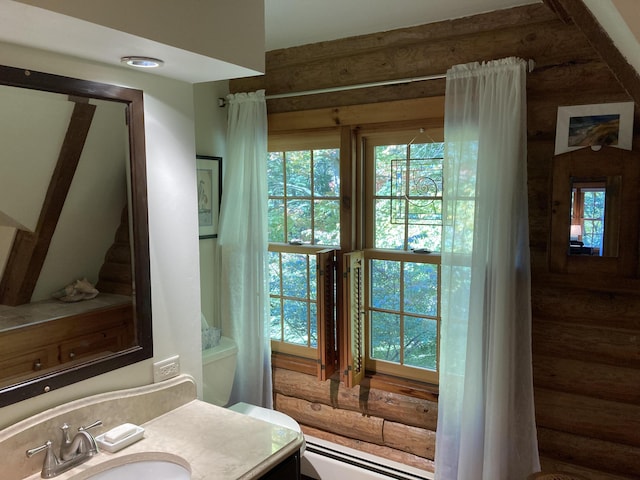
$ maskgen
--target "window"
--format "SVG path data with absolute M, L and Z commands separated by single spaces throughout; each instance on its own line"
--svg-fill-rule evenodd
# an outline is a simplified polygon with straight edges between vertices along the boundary
M 326 293 L 325 275 L 330 277 L 333 284 L 333 256 L 332 247 L 340 247 L 340 150 L 336 147 L 338 140 L 336 134 L 327 136 L 295 137 L 284 140 L 271 139 L 267 163 L 269 203 L 269 226 L 270 330 L 273 350 L 314 359 L 318 356 L 318 335 L 324 336 L 323 323 L 318 319 L 335 318 L 335 314 L 325 310 L 333 310 L 333 287 Z M 335 330 L 332 319 L 328 324 L 331 330 Z M 335 350 L 335 342 L 330 342 L 329 349 Z
M 572 194 L 571 223 L 575 240 L 587 246 L 602 255 L 605 220 L 605 212 L 606 180 L 600 181 L 592 181 L 574 182 L 572 186 Z
M 437 384 L 438 339 L 439 325 L 439 255 L 430 255 L 431 251 L 439 253 L 442 223 L 442 161 L 444 144 L 415 129 L 409 132 L 386 135 L 371 135 L 363 137 L 365 157 L 367 221 L 365 248 L 365 315 L 367 322 L 366 365 L 368 370 Z
M 419 122 L 395 127 L 391 123 L 354 127 L 344 125 L 339 128 L 270 135 L 268 156 L 271 326 L 272 348 L 278 358 L 305 358 L 317 364 L 320 378 L 327 378 L 336 367 L 347 385 L 357 384 L 366 374 L 382 374 L 381 379 L 394 377 L 433 385 L 438 383 L 438 343 L 440 319 L 440 241 L 442 225 L 442 193 L 443 119 L 437 116 L 422 129 Z M 381 106 L 372 116 L 379 120 L 386 114 Z
M 268 159 L 269 219 L 269 241 L 312 245 L 339 245 L 340 205 L 339 199 L 340 191 L 339 148 L 334 148 L 311 149 L 288 151 L 270 151 Z

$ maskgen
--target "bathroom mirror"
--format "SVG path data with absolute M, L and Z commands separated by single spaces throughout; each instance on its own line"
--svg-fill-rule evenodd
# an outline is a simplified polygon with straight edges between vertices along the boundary
M 638 241 L 639 182 L 640 160 L 636 153 L 612 147 L 602 147 L 599 151 L 587 148 L 570 152 L 554 157 L 551 216 L 550 257 L 550 271 L 562 273 L 577 273 L 595 276 L 602 275 L 629 277 L 637 277 Z
M 152 357 L 152 340 L 143 94 L 138 90 L 0 65 L 0 136 L 3 148 L 0 154 L 0 407 L 20 401 L 105 372 Z

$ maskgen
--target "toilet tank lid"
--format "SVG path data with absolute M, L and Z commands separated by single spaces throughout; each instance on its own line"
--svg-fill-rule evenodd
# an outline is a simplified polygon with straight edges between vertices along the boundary
M 221 337 L 218 345 L 216 346 L 202 351 L 203 363 L 205 364 L 214 361 L 236 354 L 238 350 L 236 344 L 234 340 L 228 337 Z

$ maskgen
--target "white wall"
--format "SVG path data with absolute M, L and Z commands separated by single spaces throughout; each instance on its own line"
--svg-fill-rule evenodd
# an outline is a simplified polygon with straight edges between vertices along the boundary
M 223 171 L 225 167 L 226 153 L 227 107 L 218 107 L 218 98 L 225 98 L 229 91 L 228 81 L 220 81 L 195 84 L 194 89 L 195 118 L 196 130 L 196 150 L 197 154 L 222 157 Z M 216 238 L 199 240 L 200 260 L 201 304 L 202 312 L 210 325 L 220 327 L 219 312 L 217 308 L 219 304 L 219 283 L 218 270 L 215 264 Z M 222 335 L 227 335 L 226 328 Z
M 0 64 L 114 84 L 144 90 L 149 217 L 154 358 L 0 409 L 0 428 L 50 407 L 92 394 L 152 383 L 152 362 L 176 354 L 180 354 L 182 371 L 193 376 L 198 385 L 202 385 L 200 342 L 200 285 L 195 177 L 195 147 L 193 88 L 191 84 L 118 67 L 112 67 L 46 52 L 4 44 L 0 46 Z
M 32 302 L 50 298 L 51 294 L 59 290 L 77 279 L 86 278 L 95 285 L 109 248 L 113 245 L 117 230 L 120 225 L 123 209 L 127 205 L 128 131 L 125 120 L 125 106 L 120 103 L 91 100 L 97 106 L 87 138 L 50 244 L 48 252 L 31 298 Z M 28 196 L 28 182 L 22 185 L 23 191 L 20 197 Z M 52 155 L 56 164 L 59 151 L 53 149 Z M 66 131 L 68 119 L 61 121 Z M 37 156 L 34 162 L 37 168 Z
M 30 231 L 35 230 L 44 200 L 66 133 L 74 106 L 65 95 L 46 92 L 36 92 L 3 85 L 0 89 L 0 146 L 0 209 L 9 219 L 8 225 L 19 225 Z M 19 202 L 9 200 L 19 198 Z

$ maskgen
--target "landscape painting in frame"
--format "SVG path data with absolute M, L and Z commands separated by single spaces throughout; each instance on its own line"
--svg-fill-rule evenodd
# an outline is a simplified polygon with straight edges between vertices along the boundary
M 199 239 L 212 238 L 217 238 L 218 220 L 222 186 L 222 157 L 196 155 L 197 169 L 197 189 L 198 211 L 199 235 Z
M 555 151 L 555 155 L 587 147 L 598 149 L 604 145 L 628 150 L 632 149 L 632 138 L 634 103 L 630 102 L 572 106 L 558 107 Z

